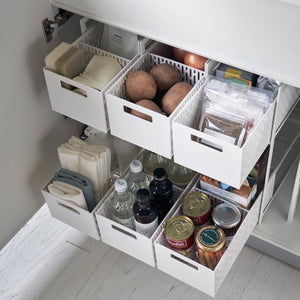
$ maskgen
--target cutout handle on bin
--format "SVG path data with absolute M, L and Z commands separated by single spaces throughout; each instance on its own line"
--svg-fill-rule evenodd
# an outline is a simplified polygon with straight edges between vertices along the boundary
M 188 266 L 196 270 L 198 270 L 198 267 L 178 257 L 172 254 L 170 254 L 171 258 L 176 260 L 182 263 L 183 263 Z
M 223 152 L 223 147 L 218 144 L 214 142 L 211 142 L 203 138 L 200 138 L 192 134 L 191 135 L 191 140 L 194 142 L 210 148 L 217 151 L 222 152 Z
M 75 86 L 71 84 L 67 83 L 63 81 L 60 81 L 61 86 L 63 89 L 70 90 L 70 91 L 75 93 L 83 97 L 83 98 L 87 98 L 87 92 L 81 88 Z
M 118 227 L 117 226 L 112 224 L 113 225 L 111 225 L 113 229 L 118 231 L 129 236 L 130 237 L 134 239 L 138 239 L 137 238 L 134 234 L 130 233 L 123 229 Z
M 133 116 L 149 122 L 152 123 L 153 121 L 152 116 L 151 116 L 147 114 L 136 110 L 128 107 L 126 106 L 123 107 L 124 111 L 125 112 L 132 115 Z M 133 114 L 134 111 L 137 114 Z
M 74 213 L 75 213 L 79 215 L 80 215 L 80 212 L 73 208 L 68 206 L 68 205 L 58 202 L 57 203 L 57 204 L 73 212 Z

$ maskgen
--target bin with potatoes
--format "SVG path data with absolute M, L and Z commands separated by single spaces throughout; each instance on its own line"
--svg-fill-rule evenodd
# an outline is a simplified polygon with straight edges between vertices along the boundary
M 127 70 L 112 86 L 106 94 L 108 113 L 111 131 L 112 134 L 118 137 L 168 158 L 171 158 L 173 154 L 172 147 L 172 137 L 171 126 L 174 118 L 181 109 L 193 96 L 200 87 L 200 81 L 204 76 L 204 72 L 167 58 L 152 53 L 146 52 L 136 61 Z

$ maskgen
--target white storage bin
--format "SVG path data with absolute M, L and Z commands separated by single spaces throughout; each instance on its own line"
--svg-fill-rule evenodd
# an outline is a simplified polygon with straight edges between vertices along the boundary
M 149 264 L 150 266 L 155 267 L 156 263 L 155 264 L 154 245 L 153 247 L 154 241 L 158 235 L 163 229 L 165 223 L 165 219 L 163 220 L 150 238 L 120 224 L 110 219 L 111 218 L 110 200 L 114 193 L 110 193 L 112 194 L 106 196 L 103 203 L 96 212 L 96 217 L 98 224 L 102 241 L 109 245 L 138 259 L 145 263 Z M 183 190 L 173 185 L 174 201 L 178 201 L 177 200 L 183 192 Z M 189 190 L 192 185 L 188 185 L 184 191 Z
M 100 236 L 98 227 L 96 222 L 95 213 L 96 211 L 104 201 L 105 197 L 100 200 L 92 212 L 79 207 L 65 200 L 59 198 L 49 193 L 47 186 L 51 183 L 51 179 L 42 190 L 42 193 L 47 204 L 50 212 L 53 217 L 67 224 L 92 237 L 97 240 L 100 240 Z M 112 192 L 113 187 L 111 187 L 106 195 Z
M 102 131 L 107 132 L 109 129 L 105 98 L 105 92 L 109 89 L 111 81 L 104 89 L 100 91 L 53 72 L 44 68 L 44 72 L 52 109 L 57 112 Z M 73 43 L 73 46 L 83 49 L 85 53 L 86 63 L 96 54 L 110 57 L 115 59 L 120 64 L 122 68 L 129 64 L 130 60 L 121 57 L 97 48 L 100 44 L 101 37 L 103 32 L 103 24 L 97 24 L 82 35 L 78 40 Z M 87 96 L 82 95 L 64 87 L 62 83 L 67 83 L 86 92 Z M 116 80 L 122 73 L 124 69 L 114 78 Z M 131 60 L 134 61 L 137 57 L 137 56 Z
M 171 158 L 173 154 L 172 143 L 172 129 L 171 125 L 180 108 L 185 106 L 190 100 L 196 91 L 198 81 L 204 76 L 204 72 L 189 67 L 185 65 L 163 57 L 154 54 L 146 53 L 129 67 L 123 76 L 116 81 L 106 95 L 108 111 L 111 133 L 118 137 L 168 158 Z M 167 63 L 173 65 L 178 69 L 181 75 L 181 80 L 189 83 L 195 86 L 169 117 L 165 115 L 158 113 L 140 106 L 128 100 L 125 89 L 125 82 L 131 72 L 139 70 L 148 71 L 154 66 L 161 63 Z M 152 117 L 152 122 L 137 117 L 127 112 L 128 108 L 141 112 Z
M 239 189 L 242 184 L 269 143 L 271 136 L 274 111 L 276 104 L 276 100 L 272 103 L 262 118 L 254 128 L 242 147 L 239 147 L 195 129 L 201 103 L 200 96 L 202 85 L 194 97 L 184 106 L 180 107 L 180 111 L 173 121 L 173 136 L 174 158 L 175 162 L 203 174 L 234 187 Z M 203 139 L 219 146 L 220 150 L 214 149 L 205 144 L 200 143 L 195 140 L 198 138 Z
M 164 231 L 161 232 L 155 241 L 154 245 L 157 264 L 157 268 L 207 294 L 214 297 L 242 249 L 255 226 L 258 220 L 258 216 L 261 199 L 260 195 L 249 211 L 244 210 L 240 208 L 243 220 L 238 230 L 234 236 L 225 252 L 214 270 L 212 270 L 194 260 L 186 257 L 169 248 L 164 235 Z M 167 220 L 173 216 L 181 214 L 181 203 L 183 195 L 166 217 Z M 212 204 L 216 204 L 226 202 L 205 192 L 211 200 Z M 197 188 L 198 181 L 189 192 L 202 191 Z

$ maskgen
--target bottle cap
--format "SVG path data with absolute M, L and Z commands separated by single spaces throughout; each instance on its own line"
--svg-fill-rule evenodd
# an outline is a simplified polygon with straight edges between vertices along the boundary
M 145 203 L 143 202 L 148 202 L 150 199 L 150 194 L 148 190 L 146 189 L 138 189 L 136 193 L 137 201 L 140 202 Z
M 130 168 L 131 172 L 136 173 L 137 173 L 141 172 L 143 168 L 142 164 L 140 160 L 133 160 L 130 164 Z
M 167 178 L 166 177 L 166 172 L 164 168 L 156 168 L 153 172 L 153 174 L 154 178 L 159 180 Z
M 127 189 L 127 184 L 126 180 L 122 179 L 117 179 L 115 183 L 115 190 L 118 192 L 125 192 Z

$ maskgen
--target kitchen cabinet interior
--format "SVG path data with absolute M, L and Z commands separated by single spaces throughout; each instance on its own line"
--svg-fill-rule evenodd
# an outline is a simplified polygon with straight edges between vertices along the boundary
M 249 3 L 237 1 L 214 3 L 207 3 L 200 1 L 193 3 L 198 9 L 183 6 L 177 1 L 166 1 L 162 3 L 155 0 L 141 5 L 136 1 L 128 1 L 121 3 L 114 0 L 106 1 L 78 1 L 63 0 L 51 2 L 56 7 L 61 8 L 83 16 L 133 32 L 150 39 L 206 56 L 213 61 L 219 61 L 261 75 L 280 81 L 285 85 L 275 109 L 270 145 L 270 152 L 267 170 L 265 186 L 261 201 L 259 223 L 248 242 L 251 245 L 263 251 L 258 245 L 260 240 L 270 254 L 291 263 L 290 256 L 297 259 L 291 264 L 300 267 L 300 245 L 297 240 L 292 244 L 293 234 L 300 225 L 299 204 L 294 206 L 293 220 L 287 221 L 291 198 L 296 197 L 299 178 L 299 126 L 299 107 L 298 100 L 300 93 L 300 63 L 297 50 L 300 42 L 294 37 L 299 35 L 300 27 L 295 24 L 300 7 L 279 1 L 275 3 L 267 0 Z M 255 16 L 255 24 L 249 15 Z M 290 137 L 284 132 L 293 133 Z M 292 234 L 284 234 L 285 230 Z M 221 275 L 226 277 L 227 271 Z M 247 28 L 246 33 L 242 28 Z M 214 296 L 214 291 L 209 293 Z M 276 248 L 280 252 L 278 256 Z M 274 223 L 279 225 L 275 228 Z M 168 14 L 172 15 L 171 19 Z

